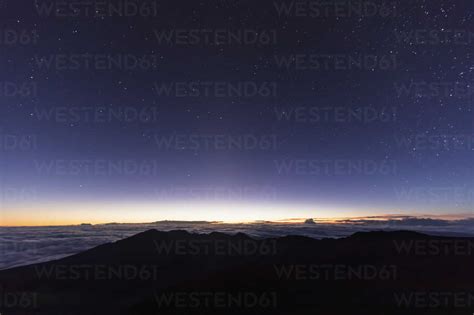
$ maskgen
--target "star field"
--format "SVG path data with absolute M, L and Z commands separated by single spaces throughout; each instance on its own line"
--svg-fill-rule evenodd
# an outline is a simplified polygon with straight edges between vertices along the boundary
M 0 1 L 0 108 L 1 112 L 0 171 L 3 219 L 9 224 L 28 221 L 32 213 L 52 217 L 49 206 L 62 207 L 65 219 L 70 214 L 64 205 L 100 205 L 118 203 L 193 203 L 289 205 L 284 217 L 299 216 L 298 205 L 303 204 L 318 216 L 360 215 L 392 213 L 425 214 L 470 213 L 473 204 L 474 128 L 473 124 L 474 76 L 474 4 L 463 1 L 340 1 L 336 2 L 219 0 L 204 1 L 130 0 L 31 1 Z M 195 189 L 208 187 L 211 195 Z M 199 213 L 190 213 L 187 218 L 200 218 Z M 172 210 L 163 217 L 174 219 Z

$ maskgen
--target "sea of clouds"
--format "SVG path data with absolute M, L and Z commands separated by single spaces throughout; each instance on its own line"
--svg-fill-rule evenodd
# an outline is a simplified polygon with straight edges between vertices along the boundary
M 275 237 L 290 235 L 301 235 L 319 239 L 324 238 L 336 238 L 345 237 L 357 232 L 380 230 L 410 230 L 434 235 L 455 236 L 474 236 L 474 219 L 466 219 L 453 221 L 434 219 L 424 219 L 409 217 L 390 219 L 375 217 L 361 220 L 342 220 L 334 224 L 315 222 L 299 223 L 288 223 L 258 222 L 250 224 L 226 224 L 207 222 L 177 222 L 169 221 L 141 224 L 111 224 L 43 227 L 0 227 L 0 269 L 5 269 L 30 264 L 53 260 L 81 252 L 102 244 L 119 240 L 150 229 L 165 231 L 180 229 L 195 233 L 209 233 L 214 231 L 232 234 L 242 232 L 256 238 Z

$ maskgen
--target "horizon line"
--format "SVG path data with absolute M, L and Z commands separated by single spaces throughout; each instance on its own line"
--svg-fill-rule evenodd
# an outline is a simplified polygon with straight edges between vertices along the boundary
M 139 225 L 163 223 L 169 222 L 195 224 L 242 224 L 260 224 L 264 223 L 269 224 L 301 224 L 310 219 L 316 222 L 328 224 L 342 224 L 348 221 L 357 221 L 364 220 L 383 221 L 396 220 L 400 221 L 404 219 L 418 219 L 450 221 L 454 221 L 474 219 L 474 214 L 469 214 L 460 213 L 456 214 L 422 214 L 418 215 L 396 214 L 388 214 L 364 216 L 338 217 L 315 217 L 293 218 L 287 218 L 275 220 L 262 220 L 240 221 L 210 220 L 185 220 L 169 219 L 146 222 L 89 222 L 54 224 L 34 224 L 30 225 L 26 224 L 12 225 L 0 225 L 0 228 L 21 227 L 56 227 L 79 226 L 85 226 L 118 225 Z

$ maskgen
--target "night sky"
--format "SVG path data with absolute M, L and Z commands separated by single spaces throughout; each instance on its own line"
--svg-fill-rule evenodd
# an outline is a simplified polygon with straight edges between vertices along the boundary
M 470 1 L 323 1 L 215 0 L 203 1 L 133 0 L 98 1 L 26 1 L 0 0 L 0 158 L 1 202 L 0 225 L 59 224 L 89 222 L 146 222 L 163 219 L 248 221 L 308 217 L 363 216 L 381 214 L 471 214 L 474 191 L 474 127 L 473 123 L 474 77 L 474 4 Z

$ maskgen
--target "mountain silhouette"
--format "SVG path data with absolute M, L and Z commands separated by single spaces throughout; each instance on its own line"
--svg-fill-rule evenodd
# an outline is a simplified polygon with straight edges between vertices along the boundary
M 432 236 L 413 232 L 359 232 L 347 238 L 318 240 L 300 236 L 288 236 L 276 238 L 255 239 L 241 233 L 231 235 L 222 233 L 196 234 L 181 230 L 165 232 L 150 230 L 122 240 L 98 246 L 87 251 L 58 260 L 0 271 L 0 311 L 2 315 L 31 314 L 85 314 L 225 314 L 379 314 L 471 314 L 474 307 L 474 279 L 473 265 L 474 238 Z

